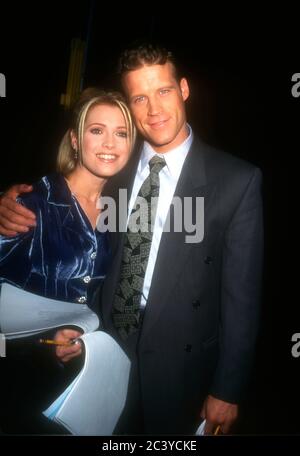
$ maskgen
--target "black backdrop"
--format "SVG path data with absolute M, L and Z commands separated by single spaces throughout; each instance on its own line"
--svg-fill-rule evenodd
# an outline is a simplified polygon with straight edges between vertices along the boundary
M 257 359 L 250 393 L 243 409 L 240 432 L 248 434 L 300 434 L 299 401 L 298 393 L 300 360 L 291 356 L 291 335 L 300 331 L 297 309 L 299 303 L 297 268 L 298 238 L 296 233 L 298 208 L 296 186 L 298 179 L 297 157 L 299 152 L 298 127 L 300 99 L 291 96 L 291 76 L 300 70 L 293 11 L 269 11 L 263 14 L 261 10 L 245 6 L 239 11 L 221 11 L 216 7 L 210 12 L 202 3 L 199 13 L 194 7 L 186 5 L 161 12 L 149 7 L 148 14 L 139 7 L 134 10 L 133 4 L 114 5 L 104 9 L 102 3 L 95 1 L 91 25 L 84 86 L 96 84 L 107 88 L 116 86 L 116 79 L 112 76 L 117 56 L 124 43 L 143 37 L 162 40 L 184 58 L 192 92 L 188 105 L 190 124 L 208 142 L 250 161 L 262 169 L 264 177 L 266 248 L 262 320 Z M 0 73 L 6 74 L 6 98 L 0 98 L 0 188 L 4 189 L 13 182 L 30 182 L 54 169 L 56 148 L 64 131 L 66 117 L 58 102 L 66 87 L 71 37 L 87 37 L 90 2 L 55 3 L 2 7 L 0 38 Z

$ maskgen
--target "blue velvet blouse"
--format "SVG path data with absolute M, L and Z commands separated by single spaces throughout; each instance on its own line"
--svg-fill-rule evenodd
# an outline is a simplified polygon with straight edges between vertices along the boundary
M 35 186 L 33 192 L 23 195 L 19 198 L 20 202 L 35 213 L 37 218 L 37 226 L 28 232 L 12 237 L 0 236 L 0 283 L 7 282 L 46 297 L 78 303 L 89 303 L 95 289 L 105 277 L 111 258 L 108 232 L 101 233 L 93 229 L 89 221 L 75 197 L 71 193 L 63 176 L 58 173 L 43 177 Z

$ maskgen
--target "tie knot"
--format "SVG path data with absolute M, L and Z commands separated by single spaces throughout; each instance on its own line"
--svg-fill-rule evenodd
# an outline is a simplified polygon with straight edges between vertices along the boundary
M 164 158 L 157 155 L 154 155 L 149 162 L 150 172 L 150 173 L 154 172 L 159 173 L 162 168 L 166 165 L 166 162 Z

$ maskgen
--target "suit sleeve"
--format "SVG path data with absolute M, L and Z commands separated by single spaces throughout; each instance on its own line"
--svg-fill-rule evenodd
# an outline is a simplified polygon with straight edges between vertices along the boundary
M 38 244 L 37 242 L 40 230 L 40 206 L 36 195 L 32 194 L 30 196 L 26 196 L 25 202 L 22 197 L 17 200 L 37 215 L 37 226 L 25 233 L 21 233 L 12 237 L 4 236 L 0 235 L 0 283 L 7 282 L 23 287 L 25 286 L 32 268 L 32 253 Z
M 255 349 L 260 317 L 260 298 L 263 261 L 263 218 L 261 188 L 262 178 L 260 170 L 255 168 L 226 231 L 223 248 L 221 310 L 220 333 L 220 354 L 210 394 L 226 402 L 238 403 L 245 392 L 255 354 Z

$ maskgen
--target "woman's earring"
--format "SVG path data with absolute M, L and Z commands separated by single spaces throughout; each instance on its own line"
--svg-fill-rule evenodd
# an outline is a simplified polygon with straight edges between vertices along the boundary
M 75 144 L 72 145 L 72 146 L 74 150 L 74 157 L 76 161 L 78 158 L 78 152 Z

